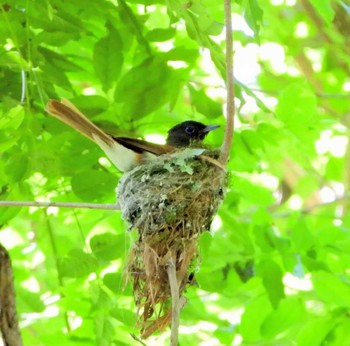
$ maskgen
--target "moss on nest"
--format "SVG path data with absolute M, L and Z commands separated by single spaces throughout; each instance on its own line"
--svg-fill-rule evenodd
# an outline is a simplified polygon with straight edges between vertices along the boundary
M 171 316 L 171 296 L 166 266 L 170 258 L 175 259 L 180 296 L 190 281 L 189 277 L 193 276 L 194 263 L 198 253 L 198 240 L 201 233 L 209 229 L 212 220 L 223 197 L 226 180 L 226 173 L 215 161 L 218 152 L 206 151 L 195 149 L 187 149 L 172 155 L 161 156 L 146 164 L 137 167 L 123 176 L 118 187 L 118 201 L 122 211 L 123 218 L 130 224 L 130 228 L 137 229 L 139 234 L 139 239 L 132 247 L 127 268 L 128 276 L 132 279 L 135 299 L 142 331 L 142 336 L 146 338 L 156 330 L 162 330 L 169 323 Z

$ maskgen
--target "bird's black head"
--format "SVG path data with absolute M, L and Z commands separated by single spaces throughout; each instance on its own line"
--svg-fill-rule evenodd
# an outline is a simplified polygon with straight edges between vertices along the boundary
M 219 127 L 219 125 L 205 125 L 199 122 L 193 121 L 185 121 L 175 126 L 168 131 L 167 144 L 176 147 L 184 147 L 189 146 L 193 143 L 202 141 L 209 132 Z

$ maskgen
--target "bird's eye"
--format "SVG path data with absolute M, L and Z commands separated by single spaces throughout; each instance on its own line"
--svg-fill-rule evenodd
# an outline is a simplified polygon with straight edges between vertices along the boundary
M 192 126 L 188 126 L 185 128 L 185 132 L 188 134 L 193 134 L 195 132 L 195 128 Z

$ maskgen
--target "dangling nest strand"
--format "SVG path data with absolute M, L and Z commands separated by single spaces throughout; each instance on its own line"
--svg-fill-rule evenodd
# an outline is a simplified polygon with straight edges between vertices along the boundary
M 171 295 L 167 273 L 167 264 L 171 258 L 175 264 L 180 298 L 186 286 L 190 283 L 198 253 L 198 240 L 201 233 L 209 229 L 212 220 L 223 197 L 226 180 L 226 172 L 215 159 L 217 152 L 205 152 L 204 155 L 196 156 L 194 148 L 169 156 L 161 156 L 144 165 L 139 166 L 124 175 L 119 184 L 118 191 L 118 200 L 125 220 L 130 224 L 130 228 L 137 229 L 139 233 L 139 239 L 132 249 L 127 267 L 128 277 L 132 279 L 135 299 L 137 306 L 142 338 L 148 338 L 154 331 L 163 329 L 169 324 L 171 317 Z

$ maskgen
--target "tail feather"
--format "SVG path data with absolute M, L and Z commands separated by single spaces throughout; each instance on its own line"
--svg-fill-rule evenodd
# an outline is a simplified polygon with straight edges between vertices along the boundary
M 100 147 L 115 166 L 122 172 L 128 171 L 144 160 L 151 156 L 164 154 L 173 150 L 174 148 L 170 146 L 151 143 L 138 139 L 122 137 L 113 137 L 109 135 L 95 125 L 81 112 L 71 103 L 65 99 L 59 100 L 49 100 L 46 109 L 47 112 L 58 119 L 79 132 L 94 142 Z
M 103 142 L 111 146 L 114 142 L 113 138 L 107 134 L 95 125 L 82 113 L 71 103 L 67 99 L 62 99 L 62 101 L 52 100 L 49 101 L 46 107 L 46 111 L 50 114 L 78 131 L 94 142 L 96 142 L 97 138 L 99 142 Z

